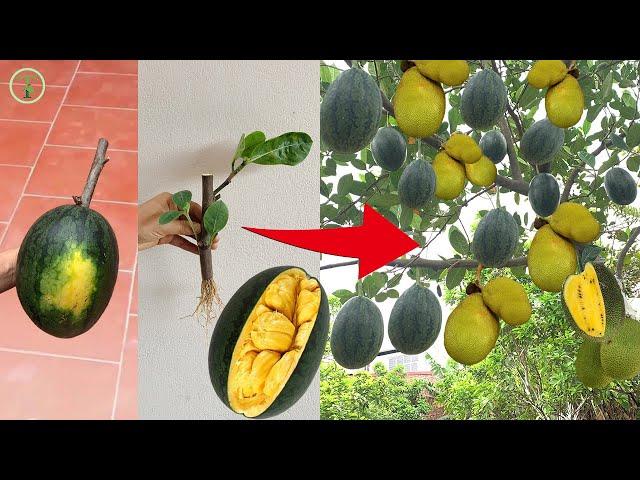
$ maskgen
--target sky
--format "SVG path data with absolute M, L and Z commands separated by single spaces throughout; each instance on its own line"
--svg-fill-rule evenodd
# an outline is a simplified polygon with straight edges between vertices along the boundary
M 323 286 L 328 293 L 341 289 L 355 290 L 358 268 L 357 265 L 321 270 L 320 279 Z M 494 209 L 495 195 L 486 194 L 475 199 L 467 206 L 463 208 L 457 226 L 462 222 L 467 228 L 474 219 L 477 211 Z M 443 342 L 444 325 L 449 314 L 453 308 L 445 304 L 442 298 L 439 298 L 442 309 L 442 327 L 438 338 L 428 352 L 438 363 L 445 364 L 448 358 Z M 500 193 L 500 203 L 512 214 L 517 212 L 521 218 L 529 211 L 529 225 L 535 216 L 526 197 L 521 196 L 519 205 L 515 204 L 514 193 Z M 437 259 L 441 256 L 450 259 L 455 253 L 450 246 L 446 232 L 439 236 L 422 255 L 422 258 Z M 380 351 L 393 349 L 386 333 L 386 324 L 395 300 L 391 299 L 381 303 L 377 303 L 382 313 L 385 323 L 385 338 Z M 337 166 L 336 179 L 350 172 L 356 176 L 362 172 L 350 166 Z M 321 266 L 328 265 L 350 259 L 323 254 L 321 258 Z M 412 285 L 413 281 L 405 274 L 402 280 L 396 289 L 401 293 Z M 326 64 L 342 69 L 349 68 L 343 60 L 324 60 Z M 602 112 L 592 123 L 590 134 L 597 132 L 603 115 Z M 609 156 L 605 150 L 596 157 L 596 167 L 600 166 Z M 545 108 L 539 108 L 534 117 L 536 121 L 546 117 Z M 628 299 L 636 311 L 640 311 L 640 299 Z M 640 194 L 631 206 L 640 208 Z M 435 282 L 431 282 L 431 289 L 437 297 Z M 378 167 L 374 167 L 373 174 L 381 172 Z M 528 238 L 533 238 L 535 231 L 531 230 Z M 419 251 L 417 249 L 407 255 L 410 257 Z M 384 272 L 390 268 L 386 267 L 379 270 Z M 321 197 L 321 202 L 325 202 L 327 198 Z M 502 163 L 509 162 L 506 156 Z M 583 113 L 582 122 L 585 118 L 587 113 Z M 447 112 L 450 107 L 447 101 Z M 498 164 L 498 172 L 502 168 Z M 593 145 L 589 150 L 593 150 Z

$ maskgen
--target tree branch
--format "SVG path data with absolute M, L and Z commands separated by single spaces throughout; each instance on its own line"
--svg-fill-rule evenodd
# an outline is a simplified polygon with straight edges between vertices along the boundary
M 528 196 L 529 186 L 525 181 L 521 180 L 515 180 L 511 178 L 505 176 L 497 175 L 495 182 L 497 185 L 522 195 Z
M 93 162 L 91 167 L 81 197 L 73 196 L 73 199 L 76 205 L 80 205 L 85 207 L 89 207 L 95 189 L 102 170 L 104 166 L 109 160 L 106 156 L 106 152 L 108 147 L 108 142 L 105 138 L 100 138 L 97 147 Z
M 506 118 L 502 116 L 499 121 L 499 126 L 502 133 L 506 140 L 507 144 L 507 152 L 509 159 L 510 168 L 511 174 L 514 180 L 522 180 L 522 175 L 515 150 L 515 145 L 513 137 Z
M 434 270 L 443 270 L 449 268 L 455 268 L 474 269 L 478 267 L 479 262 L 471 259 L 459 259 L 435 260 L 416 258 L 412 258 L 395 260 L 387 264 L 387 266 L 396 267 L 404 267 L 409 265 L 420 268 L 430 268 Z M 321 266 L 319 270 L 324 270 L 346 266 L 357 265 L 359 260 L 352 260 L 343 262 Z M 511 259 L 504 265 L 507 267 L 526 266 L 527 262 L 527 257 L 524 256 Z
M 633 244 L 640 234 L 640 226 L 633 228 L 630 234 L 629 238 L 624 246 L 620 252 L 617 259 L 616 271 L 616 275 L 622 282 L 622 277 L 625 257 Z

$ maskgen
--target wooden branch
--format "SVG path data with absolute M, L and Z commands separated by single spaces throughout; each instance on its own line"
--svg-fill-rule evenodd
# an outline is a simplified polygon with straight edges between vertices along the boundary
M 509 160 L 511 175 L 514 180 L 522 180 L 522 175 L 515 150 L 515 143 L 510 129 L 506 118 L 502 116 L 499 121 L 499 126 L 502 133 L 506 140 L 507 146 L 507 152 Z
M 521 180 L 515 180 L 511 178 L 504 176 L 498 175 L 495 180 L 496 185 L 503 187 L 507 189 L 525 196 L 528 196 L 529 186 L 525 181 Z
M 633 228 L 630 234 L 629 238 L 624 246 L 620 252 L 617 259 L 616 270 L 616 275 L 622 282 L 622 277 L 624 265 L 624 261 L 627 254 L 633 244 L 640 234 L 640 226 Z
M 104 166 L 109 160 L 106 156 L 106 152 L 108 147 L 108 141 L 104 138 L 100 138 L 97 147 L 93 162 L 91 167 L 81 197 L 73 196 L 74 202 L 78 205 L 86 207 L 89 207 L 95 189 L 102 170 Z
M 416 258 L 411 258 L 395 260 L 387 264 L 387 266 L 396 267 L 404 267 L 409 265 L 420 268 L 430 268 L 434 270 L 443 270 L 449 268 L 463 268 L 468 270 L 478 268 L 479 262 L 472 259 L 459 259 L 435 260 Z M 358 260 L 353 260 L 320 266 L 320 270 L 324 270 L 341 267 L 354 265 L 358 265 Z M 524 256 L 511 259 L 504 265 L 507 267 L 526 266 L 527 262 L 527 257 Z
M 202 280 L 211 280 L 213 277 L 211 245 L 211 236 L 206 230 L 204 224 L 204 214 L 209 207 L 214 201 L 213 178 L 212 174 L 202 174 L 202 212 L 201 231 L 198 237 L 198 246 Z

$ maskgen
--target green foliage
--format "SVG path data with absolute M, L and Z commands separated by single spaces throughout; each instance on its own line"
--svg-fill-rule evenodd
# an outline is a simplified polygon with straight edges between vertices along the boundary
M 380 362 L 373 365 L 373 372 L 360 372 L 350 375 L 343 369 L 333 362 L 323 362 L 320 371 L 320 418 L 338 420 L 363 420 L 367 419 L 386 420 L 396 419 L 401 420 L 418 420 L 424 418 L 432 409 L 426 396 L 427 382 L 423 380 L 412 380 L 407 378 L 403 368 L 399 366 L 389 371 Z

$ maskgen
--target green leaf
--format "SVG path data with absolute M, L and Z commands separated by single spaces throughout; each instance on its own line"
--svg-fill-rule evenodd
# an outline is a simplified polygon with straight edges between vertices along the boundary
M 586 245 L 583 249 L 580 258 L 581 271 L 587 263 L 592 262 L 597 258 L 601 251 L 601 247 L 594 245 Z
M 160 215 L 159 220 L 158 219 L 159 224 L 164 225 L 169 223 L 181 216 L 184 212 L 177 210 L 173 210 L 165 212 L 164 213 Z
M 369 205 L 376 207 L 384 207 L 388 208 L 399 204 L 399 199 L 397 194 L 376 194 L 371 196 L 367 202 Z
M 449 268 L 447 273 L 446 280 L 446 284 L 447 288 L 451 290 L 458 286 L 463 279 L 465 275 L 465 268 Z
M 265 142 L 266 138 L 265 134 L 260 131 L 254 131 L 246 136 L 244 140 L 244 147 L 240 156 L 243 158 L 250 158 L 251 152 L 256 146 Z
M 581 151 L 578 153 L 578 157 L 584 162 L 588 165 L 593 168 L 595 165 L 595 156 L 585 151 Z
M 613 81 L 613 76 L 612 71 L 609 71 L 604 81 L 601 91 L 601 98 L 605 100 L 609 97 L 612 91 Z
M 205 212 L 203 218 L 204 227 L 209 234 L 213 237 L 219 233 L 226 225 L 228 220 L 228 209 L 226 205 L 223 201 L 219 200 L 209 206 Z
M 333 292 L 333 295 L 339 298 L 342 304 L 343 304 L 348 300 L 356 295 L 355 293 L 345 289 L 340 289 Z
M 624 139 L 620 136 L 616 134 L 611 134 L 611 137 L 612 145 L 616 147 L 617 148 L 624 150 L 629 150 L 629 148 Z
M 190 207 L 190 202 L 192 198 L 192 194 L 189 190 L 184 190 L 173 194 L 172 199 L 175 205 L 181 210 L 188 211 Z
M 337 191 L 338 195 L 346 195 L 350 193 L 353 182 L 353 178 L 351 173 L 345 175 L 339 179 L 337 187 Z
M 628 128 L 626 138 L 626 143 L 628 147 L 633 148 L 640 145 L 640 124 L 634 123 Z
M 302 132 L 289 132 L 264 142 L 258 145 L 254 148 L 248 161 L 252 163 L 263 165 L 282 165 L 295 166 L 304 160 L 310 152 L 312 141 L 311 137 L 307 134 Z
M 466 238 L 462 232 L 454 225 L 452 225 L 449 230 L 448 236 L 449 242 L 455 251 L 463 255 L 467 255 L 469 252 L 469 244 Z
M 245 136 L 243 133 L 239 141 L 236 150 L 234 154 L 233 159 L 234 160 L 241 157 L 243 150 L 244 152 L 245 146 Z
M 636 155 L 637 156 L 633 156 L 628 159 L 626 164 L 628 169 L 632 171 L 638 171 L 640 168 L 640 156 Z
M 399 293 L 398 291 L 394 289 L 390 289 L 385 292 L 388 298 L 399 298 Z
M 413 209 L 402 206 L 401 211 L 400 220 L 399 218 L 400 223 L 400 227 L 404 230 L 406 230 L 410 227 L 413 217 Z

